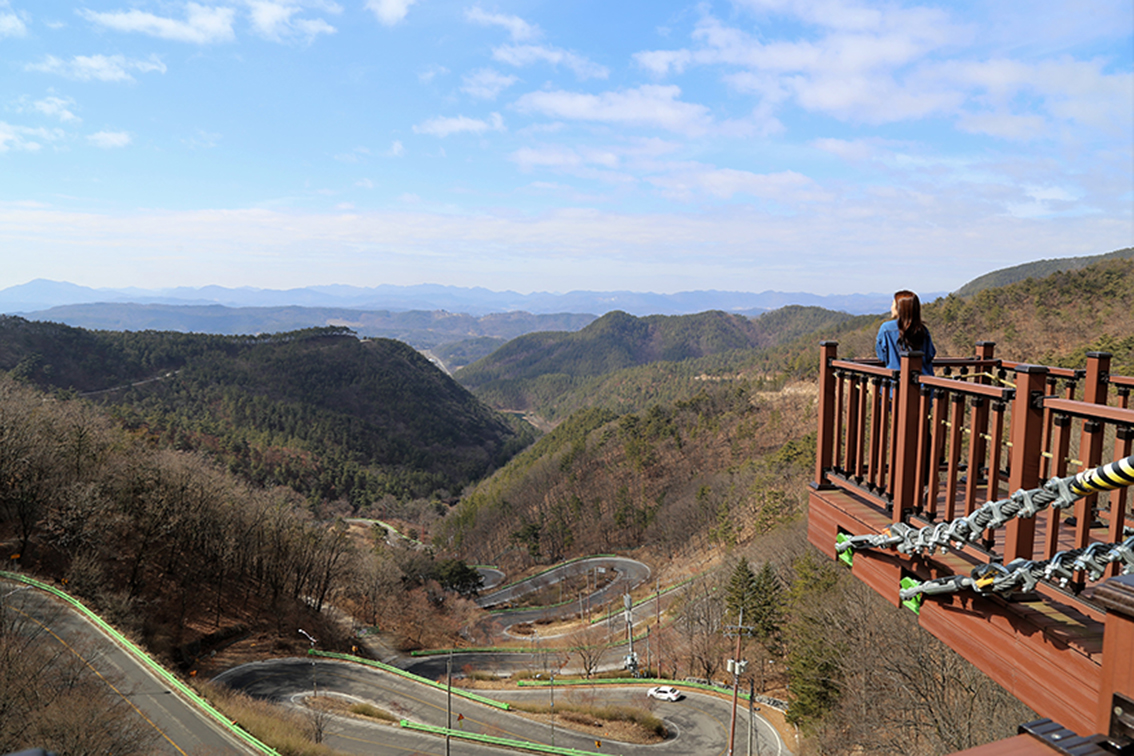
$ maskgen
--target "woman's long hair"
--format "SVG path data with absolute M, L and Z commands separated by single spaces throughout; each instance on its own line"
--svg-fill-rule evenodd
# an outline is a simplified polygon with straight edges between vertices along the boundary
M 893 295 L 897 309 L 897 322 L 900 335 L 899 340 L 899 346 L 910 351 L 920 350 L 924 343 L 927 330 L 921 319 L 920 301 L 916 293 L 908 290 L 900 290 Z

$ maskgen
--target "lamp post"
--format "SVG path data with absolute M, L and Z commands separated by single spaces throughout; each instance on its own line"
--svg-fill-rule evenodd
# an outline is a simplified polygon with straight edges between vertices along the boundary
M 312 654 L 312 668 L 313 690 L 313 697 L 317 697 L 317 688 L 316 665 L 314 656 Z M 297 631 L 310 641 L 310 650 L 313 650 L 317 640 L 301 628 Z

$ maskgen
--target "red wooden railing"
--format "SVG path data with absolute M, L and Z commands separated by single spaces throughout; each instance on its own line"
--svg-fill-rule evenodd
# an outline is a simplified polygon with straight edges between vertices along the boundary
M 921 355 L 916 352 L 903 359 L 901 370 L 888 370 L 873 360 L 839 360 L 836 342 L 823 342 L 820 378 L 820 418 L 816 486 L 833 485 L 855 490 L 895 519 L 911 516 L 933 522 L 967 515 L 985 501 L 1000 499 L 1017 490 L 1035 488 L 1049 477 L 1069 475 L 1130 454 L 1134 414 L 1128 403 L 1134 377 L 1109 375 L 1110 354 L 1089 353 L 1086 369 L 1074 370 L 1004 361 L 993 358 L 993 344 L 981 341 L 973 358 L 937 360 L 940 376 L 921 376 Z M 1101 514 L 1109 526 L 1096 540 L 1120 541 L 1126 521 L 1127 489 L 1079 500 L 1071 518 L 1051 509 L 1038 524 L 1045 538 L 1036 539 L 1036 522 L 1017 523 L 998 546 L 989 534 L 986 546 L 991 554 L 1009 560 L 1018 557 L 1044 559 L 1063 549 L 1082 547 L 1092 539 L 1091 528 Z
M 817 453 L 810 530 L 812 543 L 832 555 L 836 532 L 862 536 L 899 520 L 918 527 L 970 514 L 984 502 L 1003 499 L 1019 489 L 1035 489 L 1050 477 L 1069 475 L 1129 456 L 1134 444 L 1134 410 L 1129 403 L 1134 377 L 1110 375 L 1111 354 L 1091 352 L 1079 370 L 998 360 L 992 342 L 978 342 L 972 358 L 936 360 L 937 376 L 921 376 L 921 354 L 904 356 L 900 370 L 888 370 L 875 360 L 839 360 L 836 341 L 821 343 Z M 949 611 L 922 613 L 922 623 L 948 642 L 969 638 L 957 648 L 1045 716 L 1105 732 L 1115 694 L 1134 698 L 1134 654 L 1103 660 L 1104 649 L 1120 642 L 1134 651 L 1134 575 L 1118 579 L 1129 586 L 1130 606 L 1114 602 L 1115 589 L 1086 584 L 1081 573 L 1068 589 L 1040 582 L 1036 599 L 1057 609 L 1049 610 L 980 597 L 946 599 Z M 1126 488 L 1077 500 L 1072 512 L 1049 509 L 1030 519 L 1015 518 L 999 531 L 987 531 L 979 543 L 961 548 L 951 562 L 942 556 L 907 557 L 897 554 L 870 554 L 862 566 L 855 560 L 854 572 L 896 604 L 897 579 L 906 574 L 924 579 L 957 572 L 961 566 L 1020 558 L 1039 560 L 1097 541 L 1111 544 L 1124 540 L 1131 494 Z M 1017 644 L 1007 667 L 975 646 L 982 640 L 1003 644 L 1006 631 L 1034 635 Z M 1047 683 L 1077 700 L 1075 715 L 1048 710 L 1058 698 L 1040 688 Z M 1028 654 L 1043 656 L 1019 680 L 1013 670 L 1031 665 Z M 1069 674 L 1077 679 L 1071 683 L 1051 678 Z M 1067 652 L 1076 659 L 1057 658 Z

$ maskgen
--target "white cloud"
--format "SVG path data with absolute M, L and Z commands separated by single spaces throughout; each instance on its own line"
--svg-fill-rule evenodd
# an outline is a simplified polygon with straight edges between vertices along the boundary
M 418 0 L 367 0 L 366 7 L 373 12 L 378 21 L 384 25 L 389 26 L 395 25 L 406 17 L 409 7 Z
M 58 129 L 32 128 L 15 125 L 0 121 L 0 154 L 13 150 L 35 152 L 42 148 L 41 141 L 54 141 L 63 138 L 63 132 Z
M 385 154 L 389 157 L 400 157 L 405 155 L 405 148 L 400 140 L 394 140 Z
M 181 139 L 181 142 L 192 149 L 210 149 L 215 148 L 223 136 L 218 133 L 208 132 L 198 128 L 196 132 L 193 136 Z
M 527 171 L 537 167 L 557 169 L 574 169 L 586 166 L 599 166 L 603 168 L 617 168 L 621 162 L 619 156 L 612 151 L 583 148 L 576 149 L 557 145 L 538 147 L 525 147 L 515 151 L 508 158 L 523 170 Z
M 355 182 L 355 186 L 360 188 L 369 189 L 373 189 L 375 185 L 373 181 L 367 178 L 363 178 Z
M 831 138 L 821 138 L 812 141 L 812 146 L 846 160 L 857 162 L 868 160 L 876 156 L 876 150 L 872 144 L 864 140 L 847 140 Z
M 425 134 L 440 137 L 444 137 L 455 134 L 468 132 L 478 134 L 491 130 L 500 131 L 504 129 L 503 120 L 499 113 L 492 113 L 488 121 L 470 118 L 465 116 L 433 118 L 413 127 L 415 133 Z
M 967 131 L 1020 140 L 1049 135 L 1055 122 L 1071 123 L 1127 136 L 1134 127 L 1134 76 L 1128 70 L 1108 74 L 1104 60 L 1079 61 L 1066 55 L 1033 63 L 1003 59 L 944 63 L 932 72 L 943 81 L 969 92 L 969 101 L 958 119 L 959 128 Z
M 647 179 L 671 198 L 688 200 L 697 195 L 707 194 L 720 199 L 730 199 L 738 193 L 789 205 L 820 200 L 829 200 L 834 196 L 825 191 L 810 178 L 794 171 L 761 174 L 729 168 L 719 168 L 697 164 L 680 165 L 671 173 Z
M 431 65 L 430 67 L 418 74 L 418 79 L 423 83 L 429 83 L 435 78 L 449 73 L 449 69 L 443 66 L 435 65 Z
M 0 0 L 0 38 L 9 37 L 24 37 L 27 33 L 27 28 L 23 19 L 17 13 L 11 12 L 9 3 L 5 0 Z
M 712 127 L 712 120 L 706 106 L 679 101 L 681 90 L 676 86 L 647 85 L 635 89 L 607 92 L 597 95 L 558 91 L 539 91 L 526 94 L 516 102 L 516 108 L 526 112 L 536 112 L 555 118 L 655 127 L 692 136 L 702 135 Z
M 296 40 L 309 43 L 320 34 L 332 34 L 336 32 L 335 28 L 322 19 L 296 18 L 293 17 L 310 7 L 330 13 L 340 13 L 343 8 L 332 2 L 305 2 L 301 0 L 246 0 L 253 27 L 257 34 L 267 39 L 280 42 Z
M 556 48 L 531 45 L 505 45 L 493 49 L 493 58 L 498 61 L 520 67 L 542 62 L 550 64 L 557 67 L 561 65 L 573 71 L 579 80 L 596 78 L 605 80 L 609 75 L 608 69 L 574 53 Z
M 504 90 L 519 80 L 516 76 L 502 74 L 493 69 L 485 68 L 466 74 L 463 78 L 464 83 L 461 90 L 472 96 L 482 99 L 494 100 Z
M 101 131 L 87 136 L 88 142 L 94 146 L 104 149 L 112 149 L 125 147 L 131 143 L 133 137 L 127 132 L 117 132 Z
M 470 22 L 486 26 L 493 25 L 505 28 L 509 33 L 513 41 L 523 41 L 538 38 L 541 34 L 541 30 L 537 26 L 530 24 L 517 16 L 487 12 L 478 6 L 466 10 L 465 17 Z
M 70 98 L 61 98 L 53 95 L 49 95 L 43 99 L 33 103 L 32 108 L 37 112 L 50 117 L 57 118 L 62 122 L 78 122 L 82 120 L 73 113 L 71 109 L 75 104 L 74 100 Z
M 165 65 L 155 54 L 146 59 L 129 59 L 121 55 L 112 55 L 74 56 L 69 62 L 48 54 L 42 62 L 25 65 L 25 70 L 56 74 L 79 81 L 88 81 L 93 80 L 110 82 L 135 80 L 130 72 L 146 73 L 153 72 L 165 73 L 167 69 Z
M 933 77 L 922 76 L 922 69 L 931 54 L 961 40 L 965 32 L 949 22 L 944 12 L 924 9 L 868 8 L 851 3 L 831 2 L 812 4 L 790 0 L 751 1 L 749 7 L 795 15 L 803 24 L 819 28 L 817 34 L 786 40 L 758 38 L 706 14 L 697 24 L 692 38 L 698 45 L 693 49 L 644 51 L 634 54 L 637 65 L 659 76 L 682 72 L 693 65 L 726 67 L 723 79 L 738 91 L 760 97 L 765 118 L 771 117 L 772 109 L 792 98 L 807 110 L 822 112 L 851 121 L 882 123 L 948 112 L 959 105 L 963 96 Z
M 227 7 L 207 7 L 194 2 L 187 2 L 185 8 L 186 19 L 180 20 L 160 16 L 135 9 L 127 11 L 99 12 L 83 9 L 76 11 L 85 19 L 97 25 L 120 32 L 136 32 L 163 39 L 198 44 L 207 44 L 231 41 L 234 37 L 233 29 L 234 9 Z

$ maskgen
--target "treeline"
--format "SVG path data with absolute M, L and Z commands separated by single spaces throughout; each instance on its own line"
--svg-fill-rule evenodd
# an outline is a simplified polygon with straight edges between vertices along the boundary
M 492 412 L 406 344 L 388 340 L 360 341 L 346 328 L 322 328 L 259 336 L 212 336 L 199 334 L 98 332 L 8 318 L 0 322 L 0 368 L 41 387 L 72 391 L 110 407 L 119 423 L 158 446 L 206 452 L 255 485 L 286 485 L 313 501 L 341 501 L 354 510 L 378 500 L 450 495 L 502 463 L 534 438 L 531 429 Z
M 434 632 L 446 632 L 447 591 L 464 594 L 475 591 L 477 577 L 464 563 L 434 559 L 431 553 L 384 547 L 378 553 L 339 521 L 314 519 L 304 499 L 287 487 L 253 488 L 197 454 L 160 449 L 115 427 L 103 413 L 83 402 L 51 397 L 0 375 L 0 556 L 4 563 L 65 584 L 66 589 L 92 603 L 102 615 L 168 660 L 189 665 L 207 640 L 260 630 L 292 640 L 296 618 L 320 624 L 319 610 L 332 598 L 346 606 L 366 607 L 371 621 L 413 632 L 414 622 L 423 622 Z M 320 636 L 325 648 L 349 649 L 349 642 L 327 625 Z M 420 616 L 404 619 L 405 612 L 428 609 L 437 619 L 432 625 Z

